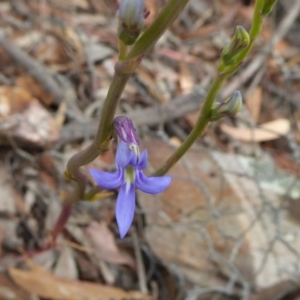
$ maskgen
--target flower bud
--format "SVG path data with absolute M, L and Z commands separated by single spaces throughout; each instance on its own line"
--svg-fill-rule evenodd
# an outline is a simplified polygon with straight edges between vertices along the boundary
M 119 19 L 118 36 L 122 41 L 125 45 L 130 45 L 134 44 L 140 33 L 144 25 L 144 0 L 121 0 L 119 7 Z
M 223 61 L 225 65 L 229 65 L 234 62 L 236 56 L 244 49 L 248 46 L 250 42 L 250 38 L 248 32 L 241 26 L 237 26 L 235 30 L 234 34 L 230 43 L 224 47 L 224 48 L 221 55 Z
M 134 126 L 132 120 L 124 116 L 119 116 L 114 119 L 114 128 L 115 132 L 119 138 L 129 145 L 133 144 L 137 145 L 139 144 L 139 140 L 137 136 L 135 127 Z
M 278 0 L 265 0 L 264 5 L 262 9 L 262 14 L 265 16 L 267 16 L 272 10 L 277 1 Z
M 222 117 L 227 116 L 233 116 L 239 112 L 241 110 L 242 106 L 242 96 L 239 90 L 235 91 L 231 97 L 227 98 L 224 102 L 220 103 L 216 103 L 215 105 L 212 109 L 209 117 L 211 122 L 212 121 L 216 121 L 221 119 Z

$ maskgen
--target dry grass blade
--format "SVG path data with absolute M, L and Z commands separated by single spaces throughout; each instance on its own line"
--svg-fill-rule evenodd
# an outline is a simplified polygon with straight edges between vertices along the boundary
M 277 119 L 277 120 L 262 124 L 259 128 L 250 129 L 248 128 L 235 128 L 224 123 L 221 123 L 220 126 L 221 130 L 235 139 L 246 142 L 261 142 L 273 140 L 285 135 L 289 132 L 291 128 L 290 125 L 290 121 L 286 119 Z

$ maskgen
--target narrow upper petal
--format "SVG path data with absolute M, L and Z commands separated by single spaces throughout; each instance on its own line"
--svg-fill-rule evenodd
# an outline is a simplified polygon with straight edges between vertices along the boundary
M 117 200 L 116 207 L 116 217 L 119 229 L 121 239 L 125 236 L 129 229 L 132 223 L 134 215 L 135 207 L 135 191 L 134 186 L 131 182 L 126 182 L 121 186 Z
M 93 168 L 89 168 L 89 171 L 91 175 L 97 184 L 101 187 L 107 189 L 114 189 L 122 185 L 122 184 L 124 180 L 124 173 L 122 169 L 118 168 L 117 172 L 112 173 L 101 171 Z
M 137 166 L 138 169 L 141 170 L 145 169 L 147 166 L 148 160 L 148 156 L 146 148 L 141 154 L 138 161 Z
M 132 159 L 132 155 L 134 155 L 133 151 L 130 150 L 127 143 L 126 143 L 120 139 L 118 142 L 116 154 L 116 161 L 117 165 L 123 168 L 127 166 Z
M 136 178 L 135 183 L 137 188 L 146 193 L 152 194 L 156 194 L 161 192 L 165 190 L 170 184 L 172 179 L 171 176 L 152 177 L 148 177 L 144 175 L 142 171 L 136 170 Z

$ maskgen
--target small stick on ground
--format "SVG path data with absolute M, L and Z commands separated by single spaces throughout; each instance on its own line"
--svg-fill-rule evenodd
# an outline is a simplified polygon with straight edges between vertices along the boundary
M 0 36 L 0 45 L 7 53 L 11 58 L 25 69 L 35 78 L 35 80 L 41 84 L 49 94 L 53 95 L 57 104 L 61 102 L 64 96 L 64 92 L 63 91 L 56 82 L 51 76 L 44 66 L 43 66 L 37 61 L 31 57 L 25 52 L 3 36 Z
M 145 270 L 142 257 L 140 245 L 136 231 L 134 228 L 132 228 L 131 233 L 131 234 L 133 241 L 134 250 L 137 262 L 137 269 L 139 285 L 140 291 L 143 293 L 148 294 L 148 291 L 146 279 Z

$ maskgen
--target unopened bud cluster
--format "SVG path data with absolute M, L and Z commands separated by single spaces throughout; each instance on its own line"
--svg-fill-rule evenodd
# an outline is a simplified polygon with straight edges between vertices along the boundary
M 132 45 L 136 41 L 139 36 L 142 29 L 143 29 L 145 17 L 144 14 L 144 0 L 121 0 L 119 7 L 119 17 L 118 15 L 119 20 L 118 35 L 119 39 L 126 45 Z
M 221 56 L 223 61 L 225 65 L 229 65 L 235 62 L 235 59 L 238 54 L 248 46 L 250 42 L 250 38 L 248 32 L 241 26 L 237 26 L 235 30 L 234 34 L 230 43 L 224 47 Z
M 211 110 L 210 115 L 209 117 L 210 121 L 215 121 L 219 120 L 225 116 L 233 116 L 239 112 L 241 110 L 242 106 L 242 96 L 240 92 L 241 91 L 235 91 L 231 97 L 227 98 L 224 102 L 218 103 L 217 102 Z

